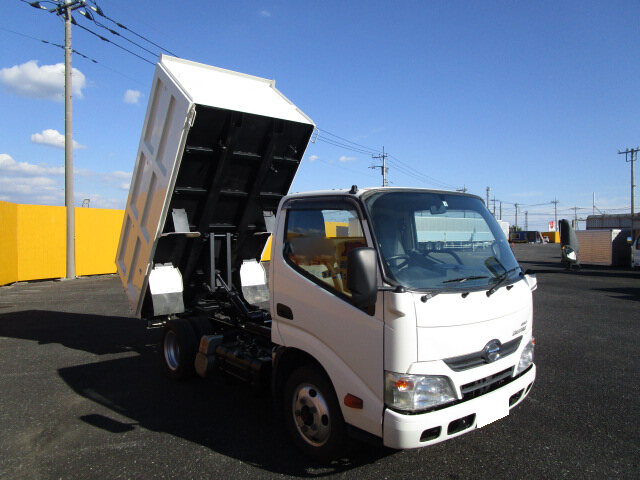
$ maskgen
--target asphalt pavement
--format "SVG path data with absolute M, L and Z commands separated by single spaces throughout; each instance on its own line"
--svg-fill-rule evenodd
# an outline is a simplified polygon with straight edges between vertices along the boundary
M 565 272 L 560 265 L 558 245 L 517 245 L 514 251 L 524 267 L 537 271 L 538 289 L 534 295 L 534 328 L 538 377 L 530 396 L 505 419 L 447 442 L 418 450 L 396 451 L 353 441 L 344 460 L 321 466 L 304 459 L 292 446 L 272 414 L 270 397 L 225 377 L 176 383 L 163 376 L 157 346 L 159 331 L 147 331 L 143 322 L 132 317 L 118 277 L 111 275 L 68 280 L 20 283 L 0 288 L 0 479 L 117 478 L 279 478 L 288 477 L 482 479 L 557 478 L 639 478 L 640 435 L 635 423 L 640 416 L 640 273 L 625 268 L 585 267 L 579 272 Z

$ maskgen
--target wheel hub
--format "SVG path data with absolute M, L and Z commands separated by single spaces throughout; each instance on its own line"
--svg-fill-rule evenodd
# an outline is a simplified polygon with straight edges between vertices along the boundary
M 173 371 L 177 370 L 179 366 L 179 356 L 180 354 L 179 343 L 175 333 L 171 330 L 168 330 L 166 333 L 163 344 L 163 350 L 165 361 L 169 369 Z
M 305 383 L 300 385 L 296 390 L 293 399 L 293 412 L 296 428 L 303 439 L 312 446 L 317 447 L 324 445 L 328 440 L 331 430 L 329 419 L 329 411 L 328 406 L 324 397 L 318 389 L 313 385 Z

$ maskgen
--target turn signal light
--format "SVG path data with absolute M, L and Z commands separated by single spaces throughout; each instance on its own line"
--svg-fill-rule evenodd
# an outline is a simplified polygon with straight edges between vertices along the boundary
M 411 381 L 407 379 L 401 379 L 396 381 L 396 388 L 401 392 L 409 391 L 414 389 L 414 383 Z
M 344 398 L 344 404 L 348 407 L 358 409 L 363 409 L 363 400 L 351 394 L 347 394 Z

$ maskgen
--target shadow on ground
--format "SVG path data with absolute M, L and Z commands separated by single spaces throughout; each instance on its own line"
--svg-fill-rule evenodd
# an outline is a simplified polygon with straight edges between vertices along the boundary
M 160 331 L 146 331 L 144 323 L 137 319 L 33 310 L 10 313 L 0 314 L 0 336 L 36 341 L 42 344 L 58 343 L 68 348 L 100 355 L 123 353 L 122 357 L 57 370 L 60 376 L 76 393 L 129 418 L 132 422 L 122 422 L 97 414 L 81 416 L 80 420 L 104 431 L 117 434 L 140 428 L 167 433 L 207 447 L 216 452 L 276 473 L 313 477 L 322 476 L 369 464 L 395 452 L 352 441 L 346 459 L 327 465 L 318 465 L 301 456 L 289 441 L 275 417 L 269 395 L 221 376 L 205 380 L 196 379 L 179 383 L 171 381 L 163 375 L 157 345 Z

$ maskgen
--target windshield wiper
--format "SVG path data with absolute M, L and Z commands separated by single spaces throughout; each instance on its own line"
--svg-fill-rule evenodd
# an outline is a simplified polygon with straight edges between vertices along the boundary
M 504 282 L 508 280 L 509 274 L 520 268 L 520 265 L 504 272 L 496 277 L 495 278 L 496 280 L 492 287 L 487 291 L 487 297 L 491 296 L 496 291 L 500 288 Z
M 473 280 L 489 278 L 488 276 L 466 276 L 468 277 L 463 277 L 446 280 L 445 280 L 440 283 L 454 283 L 452 282 L 461 283 L 469 280 Z

